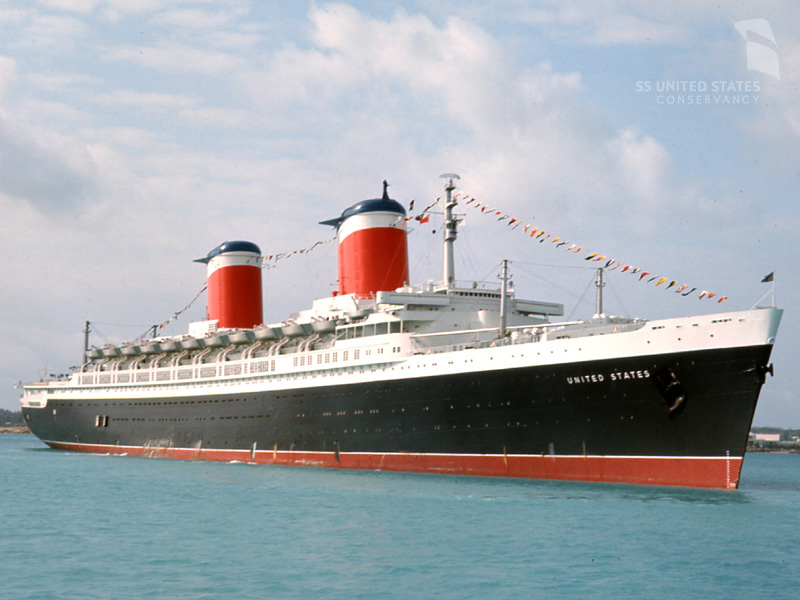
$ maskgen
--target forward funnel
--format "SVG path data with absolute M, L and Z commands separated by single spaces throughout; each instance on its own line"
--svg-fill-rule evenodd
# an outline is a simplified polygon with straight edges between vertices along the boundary
M 379 291 L 392 291 L 407 284 L 409 280 L 407 237 L 405 224 L 406 212 L 402 205 L 388 196 L 388 183 L 384 181 L 383 198 L 360 201 L 344 211 L 340 217 L 320 223 L 337 227 L 339 294 L 354 294 L 358 297 L 368 297 Z

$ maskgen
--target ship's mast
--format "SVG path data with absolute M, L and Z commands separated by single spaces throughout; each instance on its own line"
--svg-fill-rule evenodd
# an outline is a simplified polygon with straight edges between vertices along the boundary
M 502 284 L 501 287 L 500 314 L 499 339 L 503 339 L 506 335 L 507 317 L 507 304 L 508 282 L 508 260 L 504 259 L 502 262 L 502 268 L 500 276 Z
M 454 266 L 454 245 L 457 235 L 457 226 L 458 220 L 453 214 L 453 209 L 458 202 L 452 198 L 452 192 L 455 188 L 454 180 L 461 179 L 457 174 L 449 173 L 445 173 L 439 177 L 449 179 L 445 188 L 446 194 L 444 213 L 443 277 L 443 282 L 446 288 L 450 289 L 453 285 L 455 281 Z
M 596 314 L 593 316 L 596 318 L 600 318 L 605 316 L 603 312 L 603 288 L 605 284 L 603 278 L 603 268 L 598 268 L 597 271 L 596 280 L 595 284 L 597 289 L 596 294 Z
M 85 329 L 83 330 L 84 336 L 84 344 L 83 361 L 84 363 L 88 361 L 89 342 L 90 326 L 90 322 L 87 320 L 85 323 Z

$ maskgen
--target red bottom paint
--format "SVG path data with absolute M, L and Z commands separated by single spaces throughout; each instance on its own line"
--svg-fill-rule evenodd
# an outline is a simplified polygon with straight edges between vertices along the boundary
M 525 455 L 461 455 L 447 454 L 308 452 L 258 449 L 236 450 L 157 447 L 114 446 L 56 442 L 45 442 L 54 449 L 105 454 L 142 456 L 186 460 L 202 460 L 227 462 L 236 461 L 257 464 L 268 464 L 428 473 L 544 479 L 733 489 L 738 486 L 743 457 L 648 457 Z

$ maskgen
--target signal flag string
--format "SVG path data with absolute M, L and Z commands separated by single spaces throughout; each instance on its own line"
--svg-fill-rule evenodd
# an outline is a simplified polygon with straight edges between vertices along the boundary
M 150 327 L 147 331 L 139 336 L 135 341 L 141 341 L 147 338 L 150 333 L 162 329 L 166 326 L 171 323 L 188 310 L 207 289 L 207 279 L 201 288 L 190 302 L 183 308 L 173 314 L 173 316 L 158 325 Z
M 332 238 L 322 241 L 318 241 L 307 247 L 286 252 L 283 252 L 272 254 L 261 256 L 262 268 L 272 268 L 279 261 L 297 254 L 307 254 L 319 246 L 330 243 L 337 239 L 335 234 Z
M 645 281 L 650 284 L 655 282 L 654 288 L 666 283 L 664 290 L 672 289 L 683 297 L 687 297 L 698 291 L 698 300 L 716 298 L 718 303 L 728 300 L 728 296 L 720 296 L 716 293 L 692 287 L 688 284 L 681 283 L 668 277 L 662 276 L 597 252 L 588 252 L 584 247 L 537 227 L 531 225 L 467 194 L 458 191 L 453 198 L 461 196 L 467 206 L 478 211 L 482 214 L 495 217 L 498 222 L 505 222 L 506 226 L 512 230 L 518 230 L 529 238 L 540 243 L 554 244 L 554 247 L 575 255 L 586 252 L 585 261 L 601 263 L 605 270 L 638 275 L 640 281 Z M 431 207 L 427 207 L 423 213 L 427 211 Z

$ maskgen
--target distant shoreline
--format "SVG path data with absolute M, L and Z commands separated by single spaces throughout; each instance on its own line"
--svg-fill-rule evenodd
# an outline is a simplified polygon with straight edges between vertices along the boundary
M 0 428 L 0 434 L 4 433 L 23 434 L 32 434 L 32 431 L 26 426 L 5 426 Z
M 800 454 L 800 449 L 796 448 L 763 448 L 747 447 L 746 452 L 749 453 L 767 453 L 790 454 Z

